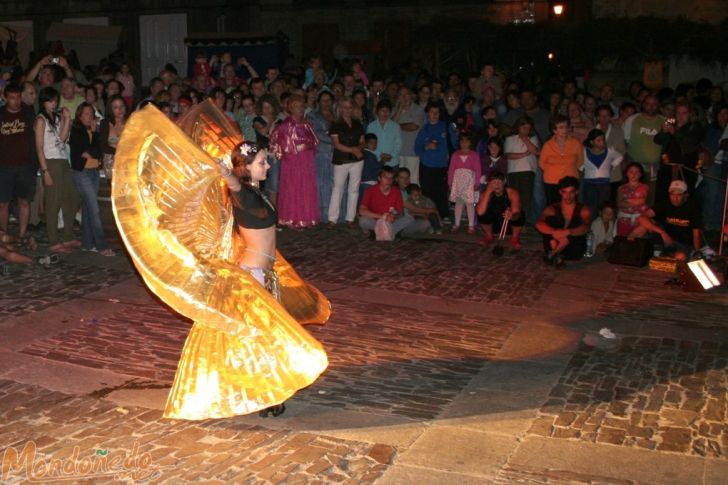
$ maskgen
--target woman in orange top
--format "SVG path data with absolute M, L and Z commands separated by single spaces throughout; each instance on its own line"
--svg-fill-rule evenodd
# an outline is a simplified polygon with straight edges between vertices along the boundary
M 573 137 L 569 133 L 569 119 L 562 115 L 556 115 L 552 122 L 553 137 L 544 144 L 539 157 L 539 167 L 543 170 L 544 188 L 548 206 L 560 201 L 558 183 L 563 177 L 570 176 L 578 179 L 579 175 L 578 170 L 583 164 L 583 146 Z

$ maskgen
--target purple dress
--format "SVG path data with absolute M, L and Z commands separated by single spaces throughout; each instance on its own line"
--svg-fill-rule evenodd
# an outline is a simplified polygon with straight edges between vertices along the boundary
M 279 187 L 277 198 L 277 207 L 280 224 L 296 227 L 306 227 L 318 224 L 320 220 L 318 193 L 316 178 L 315 151 L 318 140 L 310 123 L 306 120 L 296 121 L 290 116 L 277 126 L 271 134 L 269 148 L 281 161 Z

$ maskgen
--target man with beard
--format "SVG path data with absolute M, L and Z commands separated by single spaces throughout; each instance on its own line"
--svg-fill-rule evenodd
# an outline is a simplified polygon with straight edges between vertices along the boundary
M 704 128 L 698 123 L 691 120 L 691 107 L 686 101 L 680 101 L 675 104 L 675 118 L 664 123 L 660 131 L 654 138 L 654 142 L 661 146 L 667 162 L 676 164 L 695 170 L 698 164 L 705 134 Z M 673 172 L 675 167 L 662 162 L 659 166 L 656 187 L 656 205 L 666 205 L 668 198 L 668 187 L 675 177 Z M 691 196 L 695 194 L 695 188 L 698 177 L 696 171 L 682 170 L 682 177 L 686 182 L 688 191 Z
M 587 207 L 577 202 L 579 180 L 574 177 L 568 176 L 559 180 L 558 187 L 561 200 L 545 208 L 535 227 L 543 235 L 544 251 L 544 261 L 559 268 L 564 265 L 564 260 L 579 260 L 584 256 L 586 249 L 586 235 L 589 231 L 591 226 L 591 214 Z
M 654 202 L 657 174 L 661 157 L 661 147 L 653 140 L 660 131 L 666 119 L 658 114 L 659 102 L 657 97 L 651 94 L 644 97 L 641 112 L 633 115 L 625 121 L 623 129 L 627 146 L 627 154 L 630 160 L 640 163 L 648 176 L 650 188 L 650 206 Z

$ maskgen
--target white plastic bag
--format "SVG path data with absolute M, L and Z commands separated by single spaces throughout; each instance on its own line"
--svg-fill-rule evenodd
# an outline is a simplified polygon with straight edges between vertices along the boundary
M 377 220 L 375 228 L 375 235 L 377 241 L 394 241 L 394 232 L 392 226 L 392 224 L 387 221 L 386 214 Z

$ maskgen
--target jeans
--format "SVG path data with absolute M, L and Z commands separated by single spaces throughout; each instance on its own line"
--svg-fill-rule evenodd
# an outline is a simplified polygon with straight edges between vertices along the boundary
M 402 231 L 406 227 L 414 222 L 414 219 L 409 215 L 404 215 L 399 218 L 394 220 L 392 224 L 392 228 L 395 235 Z M 359 217 L 359 224 L 362 230 L 367 231 L 371 231 L 375 230 L 377 219 L 370 217 Z
M 592 220 L 594 220 L 599 214 L 599 209 L 602 203 L 609 200 L 611 188 L 610 184 L 608 182 L 600 183 L 591 183 L 588 179 L 584 179 L 582 183 L 582 189 L 581 194 L 583 194 L 584 204 L 590 209 Z
M 700 188 L 703 211 L 703 219 L 705 230 L 719 230 L 722 223 L 725 190 L 726 184 L 712 177 L 723 178 L 722 169 L 722 165 L 714 163 L 708 166 L 704 170 L 706 175 L 712 176 L 710 177 L 705 177 L 702 182 Z M 722 163 L 728 163 L 727 161 Z
M 347 187 L 346 221 L 351 222 L 355 220 L 358 206 L 358 193 L 363 165 L 363 160 L 358 162 L 336 165 L 333 166 L 334 176 L 334 183 L 328 210 L 328 221 L 335 223 L 339 221 L 341 201 L 345 187 Z
M 322 149 L 321 144 L 317 147 L 316 156 L 316 173 L 320 210 L 320 220 L 324 221 L 328 220 L 329 208 L 329 204 L 331 199 L 333 179 L 333 174 L 334 170 L 331 162 L 333 154 L 329 145 L 329 149 Z
M 95 248 L 99 251 L 107 250 L 107 245 L 105 241 L 98 202 L 98 193 L 100 177 L 98 169 L 85 169 L 82 171 L 73 170 L 73 180 L 82 202 L 82 216 L 81 229 L 82 235 L 81 240 L 83 249 L 89 250 Z

